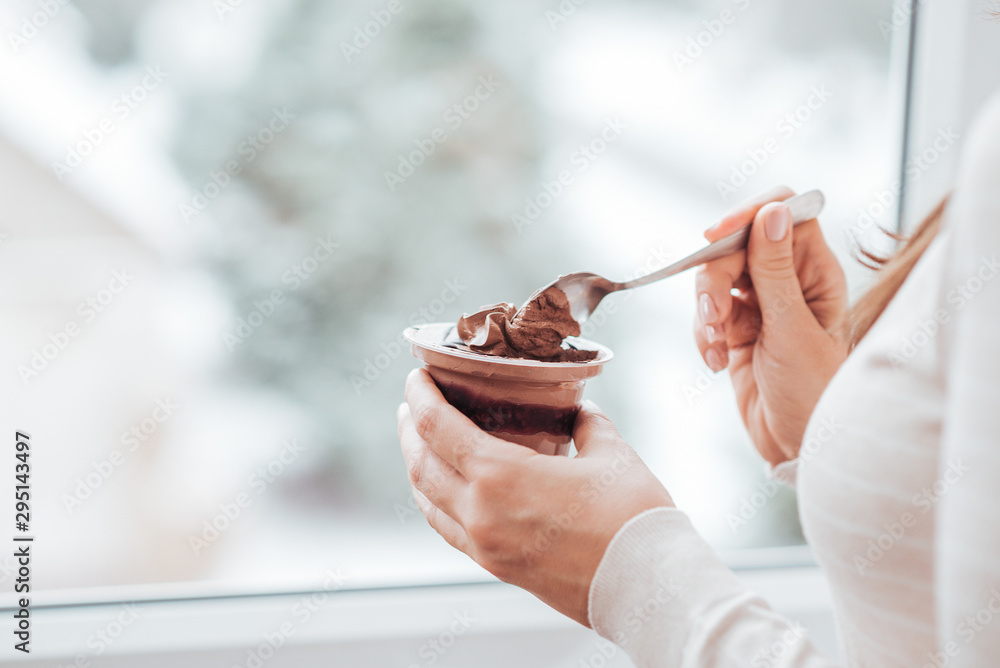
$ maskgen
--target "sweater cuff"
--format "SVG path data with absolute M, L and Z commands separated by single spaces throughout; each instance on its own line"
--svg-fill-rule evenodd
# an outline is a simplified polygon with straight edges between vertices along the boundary
M 613 537 L 596 571 L 590 587 L 588 614 L 591 626 L 598 634 L 623 648 L 640 667 L 646 664 L 642 657 L 658 656 L 657 665 L 682 666 L 684 654 L 699 653 L 707 639 L 698 637 L 710 626 L 707 622 L 732 603 L 752 598 L 712 549 L 695 530 L 687 516 L 675 508 L 662 507 L 647 510 L 628 521 Z

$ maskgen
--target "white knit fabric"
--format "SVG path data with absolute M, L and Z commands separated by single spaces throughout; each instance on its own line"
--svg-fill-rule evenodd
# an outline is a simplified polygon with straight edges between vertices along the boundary
M 846 665 L 871 667 L 994 668 L 1000 665 L 1000 167 L 1000 97 L 994 97 L 967 138 L 955 194 L 945 216 L 945 231 L 935 240 L 880 319 L 832 380 L 812 416 L 798 460 L 778 466 L 774 475 L 797 486 L 803 529 L 830 581 Z M 590 621 L 598 633 L 623 647 L 639 667 L 812 667 L 833 665 L 814 650 L 803 630 L 769 610 L 765 602 L 745 591 L 679 510 L 662 508 L 645 512 L 624 525 L 609 545 L 590 587 Z

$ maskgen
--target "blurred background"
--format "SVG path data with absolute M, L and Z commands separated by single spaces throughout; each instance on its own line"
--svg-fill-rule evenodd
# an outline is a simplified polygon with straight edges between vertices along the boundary
M 306 585 L 337 569 L 356 583 L 413 583 L 479 579 L 485 573 L 429 529 L 411 498 L 395 434 L 395 412 L 412 359 L 399 334 L 417 321 L 451 321 L 485 303 L 518 302 L 561 273 L 588 269 L 616 279 L 647 273 L 704 245 L 703 231 L 737 203 L 778 183 L 827 193 L 823 230 L 845 266 L 855 295 L 867 279 L 851 255 L 857 243 L 878 244 L 876 224 L 891 226 L 902 125 L 890 60 L 894 28 L 889 0 L 669 1 L 540 0 L 468 1 L 213 0 L 9 0 L 0 7 L 0 177 L 5 200 L 0 222 L 0 306 L 4 426 L 32 434 L 36 588 L 51 589 L 194 581 L 261 590 Z M 617 352 L 614 361 L 587 388 L 714 546 L 736 551 L 802 543 L 793 494 L 770 484 L 744 432 L 726 377 L 706 370 L 692 341 L 693 273 L 608 300 L 583 333 Z M 12 590 L 10 556 L 0 558 L 2 588 Z

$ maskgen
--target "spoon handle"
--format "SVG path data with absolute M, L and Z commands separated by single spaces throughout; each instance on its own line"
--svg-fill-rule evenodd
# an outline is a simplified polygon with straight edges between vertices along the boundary
M 653 273 L 622 284 L 619 289 L 629 289 L 646 285 L 676 274 L 691 268 L 726 256 L 746 248 L 750 234 L 750 223 L 743 228 L 713 243 L 685 258 Z M 821 191 L 813 190 L 784 201 L 791 211 L 792 223 L 796 225 L 816 218 L 825 206 L 825 198 Z

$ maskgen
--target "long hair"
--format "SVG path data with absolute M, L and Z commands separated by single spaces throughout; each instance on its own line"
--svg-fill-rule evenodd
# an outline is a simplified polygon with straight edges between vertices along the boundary
M 949 198 L 945 197 L 929 215 L 924 219 L 911 236 L 905 237 L 888 232 L 889 236 L 904 244 L 894 253 L 888 256 L 881 256 L 864 249 L 859 249 L 859 260 L 865 265 L 878 271 L 878 278 L 874 285 L 857 301 L 850 311 L 848 319 L 848 342 L 852 350 L 876 322 L 908 276 L 919 259 L 939 232 L 943 215 Z

